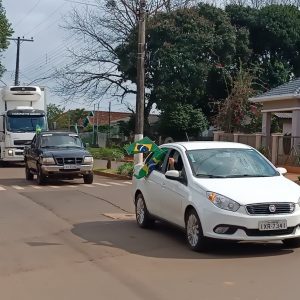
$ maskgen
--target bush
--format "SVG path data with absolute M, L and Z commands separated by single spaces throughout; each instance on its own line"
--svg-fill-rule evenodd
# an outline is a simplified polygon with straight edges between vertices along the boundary
M 89 150 L 92 155 L 95 159 L 112 160 L 119 161 L 117 160 L 122 160 L 124 157 L 123 151 L 117 148 L 90 148 Z
M 133 174 L 134 168 L 134 164 L 132 163 L 127 163 L 120 165 L 117 169 L 117 173 L 121 175 L 128 176 L 130 176 L 130 178 Z

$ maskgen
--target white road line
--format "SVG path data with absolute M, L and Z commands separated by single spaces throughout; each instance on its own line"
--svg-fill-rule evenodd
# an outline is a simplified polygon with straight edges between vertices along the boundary
M 89 188 L 94 187 L 92 184 L 81 184 L 81 186 L 84 186 Z
M 97 185 L 107 187 L 111 186 L 111 185 L 100 183 L 93 183 L 93 185 Z
M 107 183 L 119 186 L 126 186 L 124 184 L 113 182 L 107 182 Z
M 49 187 L 56 189 L 57 189 L 61 188 L 58 186 L 54 186 L 50 185 Z
M 64 187 L 76 188 L 78 186 L 74 185 L 64 185 Z
M 7 190 L 5 188 L 0 186 L 0 191 L 5 190 Z
M 123 182 L 123 183 L 131 185 L 132 183 L 133 182 L 125 181 L 127 182 Z
M 36 189 L 42 189 L 42 187 L 34 185 L 29 185 L 33 188 Z
M 18 190 L 23 190 L 24 188 L 20 186 L 16 185 L 12 185 L 11 187 Z

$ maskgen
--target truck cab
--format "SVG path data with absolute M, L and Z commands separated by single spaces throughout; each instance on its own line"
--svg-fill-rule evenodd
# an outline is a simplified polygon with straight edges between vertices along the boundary
M 37 131 L 47 129 L 46 112 L 45 110 L 46 106 L 44 89 L 39 87 L 27 86 L 15 86 L 11 87 L 6 87 L 0 90 L 0 161 L 13 162 L 24 161 L 24 148 L 32 139 Z

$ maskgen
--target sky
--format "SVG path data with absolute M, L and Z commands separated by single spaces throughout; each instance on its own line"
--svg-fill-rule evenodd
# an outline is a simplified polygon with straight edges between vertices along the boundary
M 36 79 L 45 77 L 53 68 L 61 66 L 65 61 L 67 52 L 66 49 L 78 46 L 78 41 L 73 40 L 65 29 L 61 28 L 64 23 L 63 18 L 75 7 L 84 9 L 86 5 L 77 2 L 86 3 L 93 3 L 93 0 L 2 0 L 2 5 L 6 11 L 6 15 L 14 31 L 12 38 L 23 37 L 27 39 L 33 38 L 33 42 L 22 42 L 20 49 L 20 67 L 19 80 L 21 85 L 39 85 L 47 87 L 47 102 L 63 106 L 67 109 L 80 108 L 84 108 L 88 110 L 92 110 L 94 105 L 87 106 L 78 102 L 74 103 L 62 104 L 62 99 L 52 92 L 54 82 L 50 80 L 37 82 Z M 7 71 L 0 79 L 8 85 L 14 85 L 17 45 L 15 41 L 11 41 L 9 47 L 3 54 L 2 61 Z M 125 105 L 113 100 L 111 107 L 112 111 L 128 111 Z M 108 110 L 109 101 L 102 100 L 99 106 L 99 110 Z M 134 106 L 135 101 L 134 96 L 126 100 Z M 0 86 L 4 84 L 0 80 Z M 98 104 L 95 105 L 97 110 Z

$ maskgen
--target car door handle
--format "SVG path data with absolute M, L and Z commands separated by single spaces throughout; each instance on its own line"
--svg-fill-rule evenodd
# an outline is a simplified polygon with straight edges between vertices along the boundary
M 161 185 L 164 189 L 166 185 L 167 184 L 163 183 Z

